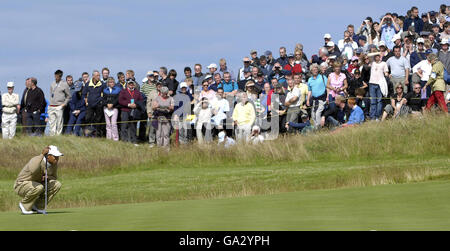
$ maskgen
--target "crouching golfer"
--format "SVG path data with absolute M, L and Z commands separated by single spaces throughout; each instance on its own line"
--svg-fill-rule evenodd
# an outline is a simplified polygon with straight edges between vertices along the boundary
M 17 180 L 15 182 L 14 189 L 17 194 L 23 198 L 19 204 L 19 207 L 23 214 L 44 213 L 45 205 L 45 168 L 47 164 L 47 203 L 50 202 L 55 195 L 61 188 L 61 183 L 55 179 L 57 179 L 57 166 L 59 157 L 64 155 L 55 146 L 47 146 L 42 152 L 42 154 L 31 159 L 21 171 L 18 176 Z

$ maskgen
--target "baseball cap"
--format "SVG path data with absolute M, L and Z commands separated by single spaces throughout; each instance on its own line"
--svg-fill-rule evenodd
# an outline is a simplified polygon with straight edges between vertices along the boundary
M 153 76 L 154 75 L 153 71 L 148 71 L 147 74 L 147 76 Z
M 266 51 L 265 51 L 264 55 L 265 53 L 265 57 L 266 56 L 272 55 L 272 52 L 268 50 Z
M 416 44 L 420 43 L 424 43 L 424 39 L 422 38 L 418 38 L 416 42 L 418 43 Z
M 367 41 L 367 40 L 366 36 L 362 35 L 360 35 L 359 38 L 360 40 Z
M 212 78 L 212 75 L 208 73 L 207 75 L 206 73 L 205 80 L 211 79 L 209 78 Z
M 439 24 L 435 23 L 433 25 L 432 23 L 432 28 L 436 27 L 440 28 Z
M 268 60 L 267 59 L 265 55 L 261 55 L 263 56 L 260 56 L 260 61 L 264 60 Z
M 356 54 L 360 54 L 363 53 L 363 49 L 360 47 L 356 49 Z
M 56 157 L 63 156 L 64 156 L 58 149 L 56 146 L 51 145 L 50 147 L 49 145 L 50 150 L 49 150 L 48 154 Z
M 243 60 L 244 62 L 248 61 L 248 62 L 252 61 L 248 58 L 250 57 L 244 57 Z
M 288 58 L 294 58 L 294 54 L 293 53 L 289 53 L 291 54 L 288 54 Z
M 333 55 L 328 58 L 330 59 L 336 59 L 338 57 L 335 55 Z
M 449 44 L 449 42 L 447 38 L 443 38 L 440 43 L 440 44 L 444 45 L 442 44 Z
M 257 51 L 255 50 L 251 50 L 250 53 L 251 54 L 257 53 Z
M 326 39 L 331 39 L 331 35 L 327 33 L 328 34 L 325 34 L 323 38 Z
M 360 59 L 356 56 L 353 56 L 351 59 L 351 61 L 359 60 Z
M 360 70 L 359 69 L 355 69 L 354 72 L 355 76 L 357 74 L 361 74 Z
M 379 42 L 378 45 L 379 47 L 383 46 L 386 47 L 386 45 L 385 40 L 384 42 L 383 40 Z
M 7 88 L 15 87 L 14 86 L 14 82 L 8 82 L 7 84 Z
M 437 13 L 435 11 L 431 11 L 429 12 L 430 16 L 435 16 Z
M 186 82 L 181 82 L 180 85 L 180 89 L 183 88 L 187 88 L 188 86 Z
M 208 69 L 213 68 L 217 68 L 217 65 L 215 63 L 212 63 L 207 67 Z
M 335 45 L 333 41 L 331 41 L 327 43 L 326 46 L 329 47 L 334 47 Z

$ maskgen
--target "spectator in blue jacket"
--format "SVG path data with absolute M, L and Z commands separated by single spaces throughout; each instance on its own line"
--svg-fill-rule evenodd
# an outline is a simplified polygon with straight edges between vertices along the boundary
M 414 6 L 415 7 L 412 7 L 410 12 L 411 14 L 412 15 L 408 18 L 404 20 L 403 27 L 403 31 L 408 31 L 408 28 L 411 26 L 415 27 L 415 32 L 419 34 L 423 29 L 424 25 L 423 21 L 419 16 L 419 12 L 418 8 Z
M 117 141 L 119 140 L 119 136 L 117 122 L 119 111 L 120 106 L 119 105 L 119 95 L 122 90 L 122 88 L 116 85 L 113 77 L 108 77 L 106 82 L 108 86 L 104 88 L 103 94 L 104 104 L 104 112 L 106 124 L 106 138 L 112 140 Z
M 427 53 L 424 46 L 424 39 L 422 38 L 418 38 L 417 41 L 417 48 L 410 56 L 410 65 L 412 69 L 417 63 L 418 63 L 423 60 L 426 60 L 427 58 Z
M 82 135 L 81 130 L 81 125 L 83 124 L 86 112 L 86 107 L 85 102 L 82 95 L 82 86 L 80 85 L 78 86 L 77 86 L 71 99 L 69 103 L 70 113 L 70 115 L 67 128 L 65 133 L 68 134 L 73 134 L 77 136 L 81 136 Z
M 364 122 L 364 113 L 362 109 L 357 105 L 356 106 L 356 102 L 355 98 L 349 98 L 347 102 L 348 105 L 351 110 L 351 113 L 348 122 L 342 125 L 343 127 L 347 127 L 352 126 L 358 124 L 360 124 Z

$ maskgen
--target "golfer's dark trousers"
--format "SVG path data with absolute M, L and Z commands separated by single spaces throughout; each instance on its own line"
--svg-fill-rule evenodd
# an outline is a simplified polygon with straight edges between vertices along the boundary
M 99 105 L 92 107 L 87 107 L 86 111 L 85 120 L 86 124 L 96 124 L 101 123 L 102 119 L 103 116 L 104 118 L 103 106 Z M 96 131 L 99 126 L 98 125 L 94 125 L 89 129 Z
M 122 120 L 121 129 L 121 137 L 122 141 L 134 143 L 138 142 L 137 141 L 136 134 L 137 126 L 137 122 L 130 122 L 126 123 L 126 121 L 133 121 L 133 119 L 130 115 L 130 112 L 126 112 L 122 111 L 121 116 L 121 122 Z
M 35 111 L 37 112 L 26 112 L 25 115 L 26 127 L 27 125 L 26 132 L 29 134 L 35 133 L 39 133 L 40 132 L 39 127 L 41 125 L 40 116 L 41 115 L 39 111 Z

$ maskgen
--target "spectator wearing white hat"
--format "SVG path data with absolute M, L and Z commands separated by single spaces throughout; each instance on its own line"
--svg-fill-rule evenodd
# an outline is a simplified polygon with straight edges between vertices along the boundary
M 336 46 L 334 42 L 331 41 L 327 43 L 325 47 L 328 51 L 328 56 L 331 57 L 331 56 L 340 57 L 341 53 L 338 46 L 337 48 L 338 48 L 336 51 Z
M 250 142 L 255 145 L 259 144 L 264 142 L 264 136 L 260 134 L 260 127 L 256 125 L 254 125 L 252 129 L 252 132 L 250 138 Z
M 448 81 L 448 76 L 450 73 L 450 57 L 449 44 L 449 40 L 447 39 L 442 39 L 440 43 L 441 47 L 441 48 L 437 54 L 439 61 L 441 61 L 444 66 L 444 68 L 447 72 L 447 84 L 449 84 Z
M 323 38 L 324 38 L 324 46 L 326 47 L 329 42 L 332 42 L 332 38 L 330 34 L 328 33 L 326 34 L 325 34 Z M 333 50 L 338 51 L 339 51 L 339 47 L 333 42 L 335 49 Z
M 16 130 L 17 116 L 20 110 L 20 106 L 19 95 L 15 93 L 13 93 L 14 89 L 14 82 L 8 82 L 7 85 L 8 92 L 1 95 L 2 109 L 2 131 L 3 139 L 10 139 L 14 138 Z
M 239 82 L 245 79 L 245 71 L 246 71 L 250 72 L 252 67 L 251 66 L 251 61 L 249 57 L 245 57 L 243 58 L 243 62 L 244 66 L 243 67 L 239 69 L 237 78 L 237 82 Z
M 217 68 L 218 68 L 217 64 L 213 63 L 212 63 L 207 67 L 209 70 L 209 72 L 211 76 L 214 76 L 215 73 L 218 73 Z
M 425 50 L 424 43 L 425 42 L 423 38 L 418 38 L 416 41 L 417 46 L 415 51 L 411 53 L 410 58 L 410 66 L 413 67 L 420 62 L 427 59 L 426 58 L 427 54 Z

